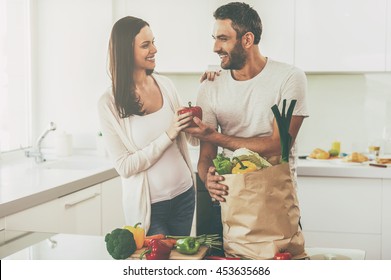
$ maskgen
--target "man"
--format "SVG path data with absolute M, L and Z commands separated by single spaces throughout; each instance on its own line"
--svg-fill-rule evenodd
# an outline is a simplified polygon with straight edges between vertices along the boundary
M 290 164 L 294 182 L 296 181 L 296 145 L 294 141 L 302 124 L 304 118 L 308 116 L 305 97 L 306 93 L 306 78 L 304 72 L 292 66 L 272 60 L 262 55 L 258 46 L 262 32 L 262 24 L 258 13 L 246 3 L 233 2 L 220 7 L 214 12 L 215 21 L 213 37 L 215 41 L 214 50 L 220 57 L 222 71 L 214 81 L 204 81 L 201 86 L 196 103 L 203 109 L 203 122 L 197 118 L 193 119 L 199 127 L 185 130 L 201 140 L 198 168 L 199 175 L 208 190 L 211 198 L 224 203 L 224 197 L 229 191 L 227 186 L 223 184 L 224 177 L 216 174 L 212 161 L 217 155 L 218 147 L 222 147 L 226 155 L 239 148 L 247 148 L 267 158 L 280 154 L 281 150 L 278 129 L 271 107 L 277 103 L 281 111 L 283 99 L 287 99 L 287 105 L 293 98 L 297 100 L 289 132 L 293 139 L 293 145 L 290 156 Z

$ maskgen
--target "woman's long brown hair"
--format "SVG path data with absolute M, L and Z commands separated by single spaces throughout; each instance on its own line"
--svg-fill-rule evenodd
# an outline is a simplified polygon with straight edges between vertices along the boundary
M 109 68 L 116 107 L 121 118 L 125 118 L 134 115 L 142 115 L 141 109 L 142 105 L 135 94 L 135 87 L 133 78 L 134 64 L 134 41 L 135 37 L 143 27 L 150 25 L 143 20 L 135 17 L 127 16 L 117 21 L 112 28 L 109 45 Z

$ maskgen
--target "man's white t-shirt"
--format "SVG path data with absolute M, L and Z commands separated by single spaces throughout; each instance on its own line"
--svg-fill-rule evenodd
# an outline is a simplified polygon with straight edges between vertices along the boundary
M 233 80 L 230 70 L 223 70 L 217 78 L 213 81 L 204 81 L 200 88 L 197 100 L 197 105 L 203 109 L 203 121 L 220 130 L 222 134 L 230 136 L 243 137 L 257 137 L 268 136 L 272 134 L 274 117 L 271 107 L 277 103 L 281 112 L 283 100 L 287 99 L 287 108 L 293 99 L 297 100 L 293 115 L 308 117 L 306 100 L 307 80 L 304 72 L 294 66 L 268 59 L 266 64 L 262 71 L 252 79 L 244 81 Z M 296 142 L 291 150 L 290 159 L 292 174 L 296 179 Z M 224 149 L 225 154 L 229 156 L 233 152 L 226 149 Z

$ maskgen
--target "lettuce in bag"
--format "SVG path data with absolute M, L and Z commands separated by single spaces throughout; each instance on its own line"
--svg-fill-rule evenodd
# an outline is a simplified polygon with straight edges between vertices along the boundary
M 257 153 L 250 150 L 246 148 L 239 148 L 233 152 L 232 157 L 233 158 L 237 157 L 238 158 L 242 161 L 249 161 L 253 163 L 257 166 L 258 169 L 262 169 L 263 168 L 272 166 L 267 160 L 263 158 Z

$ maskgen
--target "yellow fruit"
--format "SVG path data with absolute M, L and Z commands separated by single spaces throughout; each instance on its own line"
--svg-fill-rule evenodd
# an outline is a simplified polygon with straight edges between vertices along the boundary
M 330 156 L 331 155 L 327 152 L 321 152 L 316 154 L 316 159 L 328 159 Z

